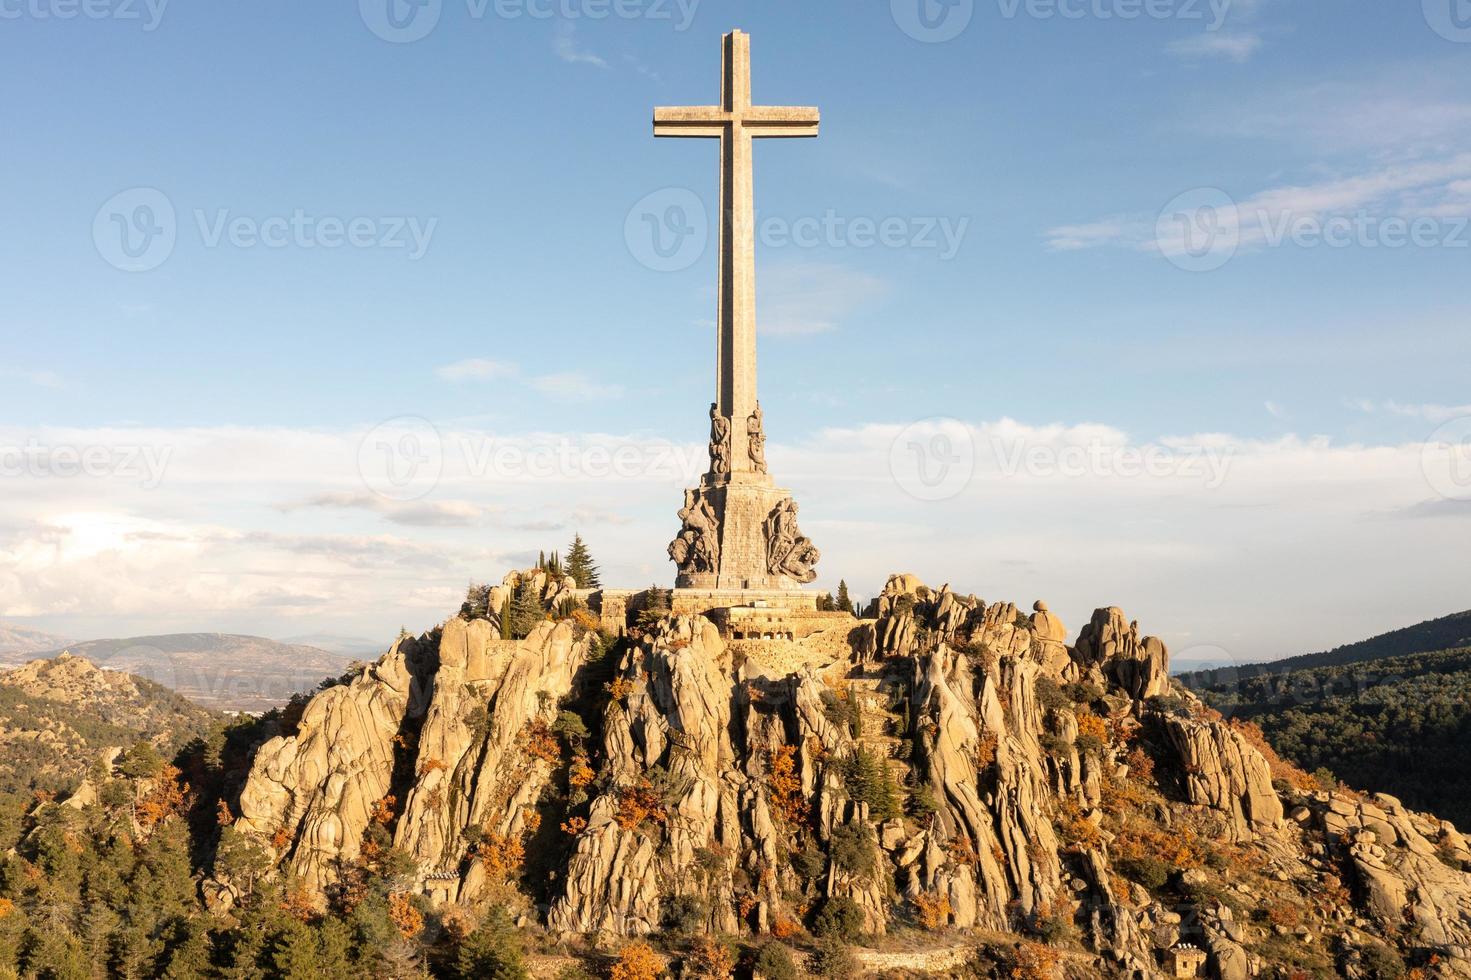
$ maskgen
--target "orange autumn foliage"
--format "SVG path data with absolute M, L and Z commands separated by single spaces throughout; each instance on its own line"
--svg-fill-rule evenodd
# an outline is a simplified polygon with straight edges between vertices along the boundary
M 143 828 L 150 828 L 169 816 L 183 813 L 187 806 L 188 784 L 180 781 L 180 770 L 171 765 L 165 764 L 148 793 L 134 805 L 136 818 Z
M 798 923 L 791 919 L 783 917 L 778 917 L 773 924 L 771 931 L 773 936 L 779 939 L 787 939 L 797 934 L 800 930 Z
M 486 831 L 477 849 L 477 855 L 488 876 L 494 881 L 503 881 L 520 871 L 525 855 L 524 846 L 520 838 L 514 835 L 502 835 L 492 831 Z
M 647 819 L 659 824 L 667 823 L 668 817 L 665 802 L 647 778 L 641 778 L 637 784 L 620 789 L 618 807 L 615 818 L 621 828 L 627 831 L 635 829 Z
M 681 975 L 700 980 L 729 980 L 733 975 L 735 965 L 729 948 L 708 936 L 702 936 L 695 941 L 684 962 L 684 968 Z
M 561 744 L 546 721 L 538 718 L 528 722 L 521 734 L 521 741 L 524 749 L 532 758 L 556 765 L 561 762 Z
M 1024 944 L 1017 949 L 1015 960 L 1011 974 L 1012 980 L 1053 980 L 1057 976 L 1060 954 L 1056 950 L 1044 945 L 1030 942 Z
M 998 743 L 998 736 L 994 733 L 988 733 L 981 738 L 977 748 L 976 762 L 978 771 L 983 773 L 991 767 L 995 762 Z
M 605 689 L 609 694 L 612 701 L 621 703 L 633 690 L 635 685 L 633 681 L 623 678 L 615 678 L 614 680 L 606 684 Z
M 1109 727 L 1106 721 L 1097 715 L 1090 712 L 1080 711 L 1076 717 L 1079 735 L 1093 736 L 1105 744 L 1109 741 Z
M 388 900 L 390 918 L 402 937 L 406 940 L 412 939 L 420 933 L 424 926 L 424 917 L 408 893 L 390 893 Z
M 302 883 L 298 881 L 291 884 L 287 889 L 280 904 L 281 909 L 291 916 L 304 923 L 314 923 L 320 916 L 314 904 L 310 894 Z
M 578 753 L 573 758 L 568 775 L 568 785 L 575 789 L 581 789 L 593 783 L 596 778 L 596 773 L 590 765 L 589 757 L 584 753 Z
M 938 929 L 946 925 L 952 912 L 952 907 L 948 896 L 940 895 L 933 897 L 922 893 L 914 897 L 914 903 L 918 912 L 919 921 L 925 929 L 933 930 Z
M 789 825 L 795 826 L 804 823 L 809 811 L 809 806 L 802 793 L 802 783 L 797 771 L 794 746 L 784 745 L 772 751 L 768 757 L 768 792 L 771 804 L 779 818 Z
M 1152 784 L 1154 778 L 1155 764 L 1152 758 L 1141 748 L 1136 746 L 1129 754 L 1126 760 L 1129 772 L 1129 777 L 1147 785 Z
M 561 823 L 560 828 L 562 831 L 570 836 L 577 836 L 587 827 L 587 820 L 581 817 L 573 817 Z
M 610 980 L 656 980 L 663 971 L 663 963 L 648 944 L 641 942 L 634 942 L 623 947 L 618 961 L 610 970 Z
M 394 820 L 394 811 L 397 801 L 395 796 L 390 794 L 385 796 L 374 803 L 370 813 L 370 821 L 381 826 L 386 826 Z

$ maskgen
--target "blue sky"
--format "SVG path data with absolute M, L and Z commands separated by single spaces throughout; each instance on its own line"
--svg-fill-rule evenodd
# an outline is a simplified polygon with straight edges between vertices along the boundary
M 716 159 L 711 144 L 655 140 L 649 134 L 653 105 L 705 104 L 716 100 L 720 33 L 737 26 L 753 34 L 754 98 L 764 104 L 815 104 L 824 111 L 820 140 L 764 143 L 756 151 L 763 396 L 778 477 L 796 489 L 806 527 L 827 555 L 823 581 L 872 595 L 888 571 L 911 570 L 989 599 L 1050 599 L 1074 630 L 1093 607 L 1120 603 L 1178 649 L 1217 648 L 1250 659 L 1317 648 L 1467 606 L 1455 553 L 1467 544 L 1467 510 L 1453 479 L 1450 489 L 1425 476 L 1435 432 L 1469 414 L 1466 273 L 1471 268 L 1471 43 L 1446 0 L 1414 3 L 924 1 L 937 33 L 916 29 L 918 0 L 825 5 L 430 1 L 411 43 L 384 40 L 384 2 L 248 5 L 92 0 L 91 15 L 64 18 L 68 0 L 0 2 L 0 444 L 30 449 L 110 447 L 112 470 L 77 477 L 42 467 L 6 468 L 0 506 L 0 616 L 74 637 L 174 629 L 373 635 L 447 615 L 464 584 L 562 543 L 575 527 L 596 544 L 611 578 L 633 585 L 665 580 L 682 473 L 539 479 L 453 461 L 413 500 L 392 499 L 354 461 L 366 432 L 411 415 L 435 426 L 437 451 L 466 462 L 465 446 L 670 443 L 699 455 L 713 352 L 714 248 L 674 272 L 641 263 L 638 203 L 692 194 L 714 216 Z M 1226 454 L 1232 474 L 1210 487 L 1168 475 L 1005 473 L 995 435 L 1057 451 L 1060 446 L 1167 447 L 1178 466 L 1192 446 Z M 939 417 L 973 446 L 977 476 L 942 500 L 916 500 L 889 450 L 919 420 Z M 148 271 L 123 271 L 112 212 L 129 221 L 161 197 L 174 216 L 167 257 Z M 1179 200 L 1213 237 L 1206 256 L 1162 232 Z M 843 229 L 812 248 L 782 242 L 783 230 L 825 220 Z M 159 481 L 137 480 L 122 458 L 150 448 L 167 466 Z M 899 229 L 890 245 L 864 247 L 864 222 Z M 361 245 L 306 247 L 351 224 Z M 1314 229 L 1353 226 L 1344 247 L 1321 243 Z M 1391 248 L 1401 226 L 1417 228 L 1424 242 Z M 282 247 L 254 240 L 288 227 Z

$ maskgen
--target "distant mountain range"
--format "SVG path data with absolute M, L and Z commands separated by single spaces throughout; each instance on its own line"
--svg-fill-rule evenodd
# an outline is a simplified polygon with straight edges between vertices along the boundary
M 213 633 L 177 634 L 93 640 L 22 654 L 0 655 L 0 664 L 56 656 L 66 650 L 107 670 L 125 671 L 173 690 L 200 705 L 218 710 L 260 712 L 285 703 L 293 693 L 313 690 L 325 677 L 338 677 L 355 657 L 307 645 L 289 644 L 255 636 Z
M 1338 666 L 1412 654 L 1442 651 L 1471 645 L 1471 610 L 1448 615 L 1322 652 L 1300 655 L 1269 662 L 1178 673 L 1177 679 L 1193 689 L 1267 674 L 1275 675 L 1308 668 Z
M 21 658 L 65 646 L 70 641 L 63 637 L 37 630 L 0 624 L 0 659 Z
M 332 634 L 311 634 L 282 638 L 279 642 L 290 645 L 313 647 L 333 653 L 359 658 L 377 658 L 386 652 L 388 645 L 380 641 L 361 637 L 344 636 Z

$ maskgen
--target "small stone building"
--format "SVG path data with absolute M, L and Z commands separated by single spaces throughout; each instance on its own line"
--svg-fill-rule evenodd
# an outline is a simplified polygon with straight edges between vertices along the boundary
M 1195 978 L 1203 975 L 1207 959 L 1205 951 L 1188 943 L 1182 943 L 1170 949 L 1166 955 L 1166 971 L 1168 976 L 1176 978 Z

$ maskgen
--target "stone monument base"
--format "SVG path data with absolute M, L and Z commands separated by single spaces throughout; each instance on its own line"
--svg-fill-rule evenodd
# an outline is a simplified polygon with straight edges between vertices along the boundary
M 817 613 L 819 600 L 824 593 L 790 588 L 775 590 L 728 590 L 675 588 L 670 595 L 671 610 L 674 614 L 707 616 L 727 633 L 727 624 L 745 620 L 774 621 L 794 615 L 804 618 Z M 622 634 L 639 611 L 647 605 L 649 590 L 601 589 L 576 593 L 599 617 L 603 628 L 614 634 Z M 759 634 L 773 631 L 753 627 L 751 631 Z

